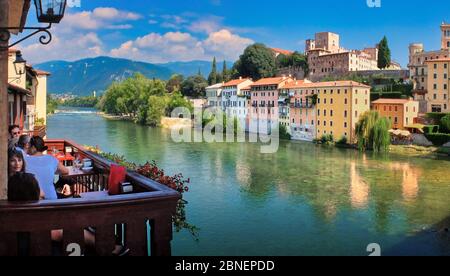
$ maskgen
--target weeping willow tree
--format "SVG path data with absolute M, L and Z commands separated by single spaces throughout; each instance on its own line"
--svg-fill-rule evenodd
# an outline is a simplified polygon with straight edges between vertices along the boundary
M 373 147 L 374 151 L 379 152 L 388 152 L 391 139 L 389 132 L 389 131 L 391 127 L 391 121 L 384 117 L 378 120 L 374 126 L 373 131 Z
M 387 118 L 381 118 L 378 112 L 374 111 L 368 111 L 362 115 L 356 125 L 355 130 L 358 141 L 358 148 L 362 151 L 369 150 L 373 150 L 378 152 L 383 151 L 387 151 L 389 147 L 390 141 L 390 133 L 389 135 L 390 123 Z

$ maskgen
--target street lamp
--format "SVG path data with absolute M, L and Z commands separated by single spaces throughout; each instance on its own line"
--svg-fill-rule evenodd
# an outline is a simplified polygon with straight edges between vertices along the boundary
M 21 76 L 21 75 L 25 74 L 26 61 L 27 60 L 23 59 L 21 51 L 17 51 L 16 54 L 16 60 L 13 62 L 15 70 L 17 75 Z
M 37 18 L 40 23 L 59 23 L 64 16 L 67 0 L 34 0 L 36 8 Z
M 0 27 L 0 41 L 8 42 L 10 38 L 10 30 L 35 30 L 32 33 L 24 37 L 10 45 L 7 48 L 10 48 L 31 37 L 41 32 L 45 32 L 39 38 L 39 43 L 46 45 L 50 43 L 52 39 L 52 35 L 49 31 L 53 23 L 60 23 L 60 22 L 64 16 L 67 3 L 67 0 L 33 0 L 36 8 L 37 19 L 39 23 L 44 23 L 49 24 L 45 27 Z M 1 50 L 6 48 L 0 48 Z

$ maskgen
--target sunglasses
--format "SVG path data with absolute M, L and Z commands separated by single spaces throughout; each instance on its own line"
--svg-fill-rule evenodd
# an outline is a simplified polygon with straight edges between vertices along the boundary
M 20 135 L 20 131 L 18 132 L 12 132 L 12 135 Z

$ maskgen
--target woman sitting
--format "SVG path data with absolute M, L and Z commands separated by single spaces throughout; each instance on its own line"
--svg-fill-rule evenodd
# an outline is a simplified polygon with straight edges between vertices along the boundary
M 27 191 L 23 189 L 27 184 L 25 183 L 20 184 L 15 187 L 15 185 L 10 183 L 13 177 L 17 174 L 24 174 L 26 170 L 26 166 L 22 152 L 15 150 L 10 150 L 8 153 L 8 179 L 9 177 L 8 186 L 9 188 L 11 184 L 13 191 L 13 195 L 20 191 Z M 44 193 L 40 188 L 37 200 L 42 199 L 45 197 Z M 22 176 L 27 180 L 29 180 L 29 176 Z M 35 182 L 38 183 L 34 176 L 31 175 Z M 34 182 L 33 184 L 28 184 L 28 186 L 34 186 Z M 32 197 L 30 200 L 34 200 Z
M 46 155 L 43 153 L 49 149 L 45 144 L 44 140 L 40 136 L 36 136 L 32 138 L 31 137 L 29 153 L 31 155 L 25 157 L 25 161 L 27 165 L 26 172 L 34 174 L 38 181 L 39 185 L 46 195 L 45 200 L 54 200 L 58 199 L 54 183 L 55 174 L 60 174 L 65 175 L 69 173 L 69 170 L 65 167 L 54 157 L 50 155 Z

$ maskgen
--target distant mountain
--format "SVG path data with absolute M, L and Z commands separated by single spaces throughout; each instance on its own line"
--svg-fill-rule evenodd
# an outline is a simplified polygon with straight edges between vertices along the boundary
M 107 57 L 96 57 L 72 62 L 62 61 L 52 61 L 35 65 L 34 67 L 52 73 L 48 80 L 48 91 L 53 94 L 57 94 L 70 93 L 81 96 L 91 95 L 94 90 L 101 94 L 109 85 L 115 81 L 121 81 L 131 76 L 137 72 L 141 73 L 149 78 L 156 78 L 164 80 L 168 80 L 173 74 L 180 74 L 188 76 L 197 74 L 199 69 L 205 77 L 211 70 L 211 62 L 205 61 L 179 62 L 174 62 L 163 64 L 153 64 L 123 59 Z M 221 70 L 222 66 L 220 62 L 217 69 Z
M 177 74 L 181 74 L 185 76 L 190 76 L 198 74 L 199 69 L 203 76 L 207 77 L 211 71 L 212 67 L 212 61 L 192 61 L 188 62 L 171 62 L 163 64 L 155 64 L 169 69 Z M 221 72 L 223 67 L 223 61 L 218 61 L 217 66 L 218 71 Z M 230 69 L 234 63 L 227 61 L 227 68 Z

